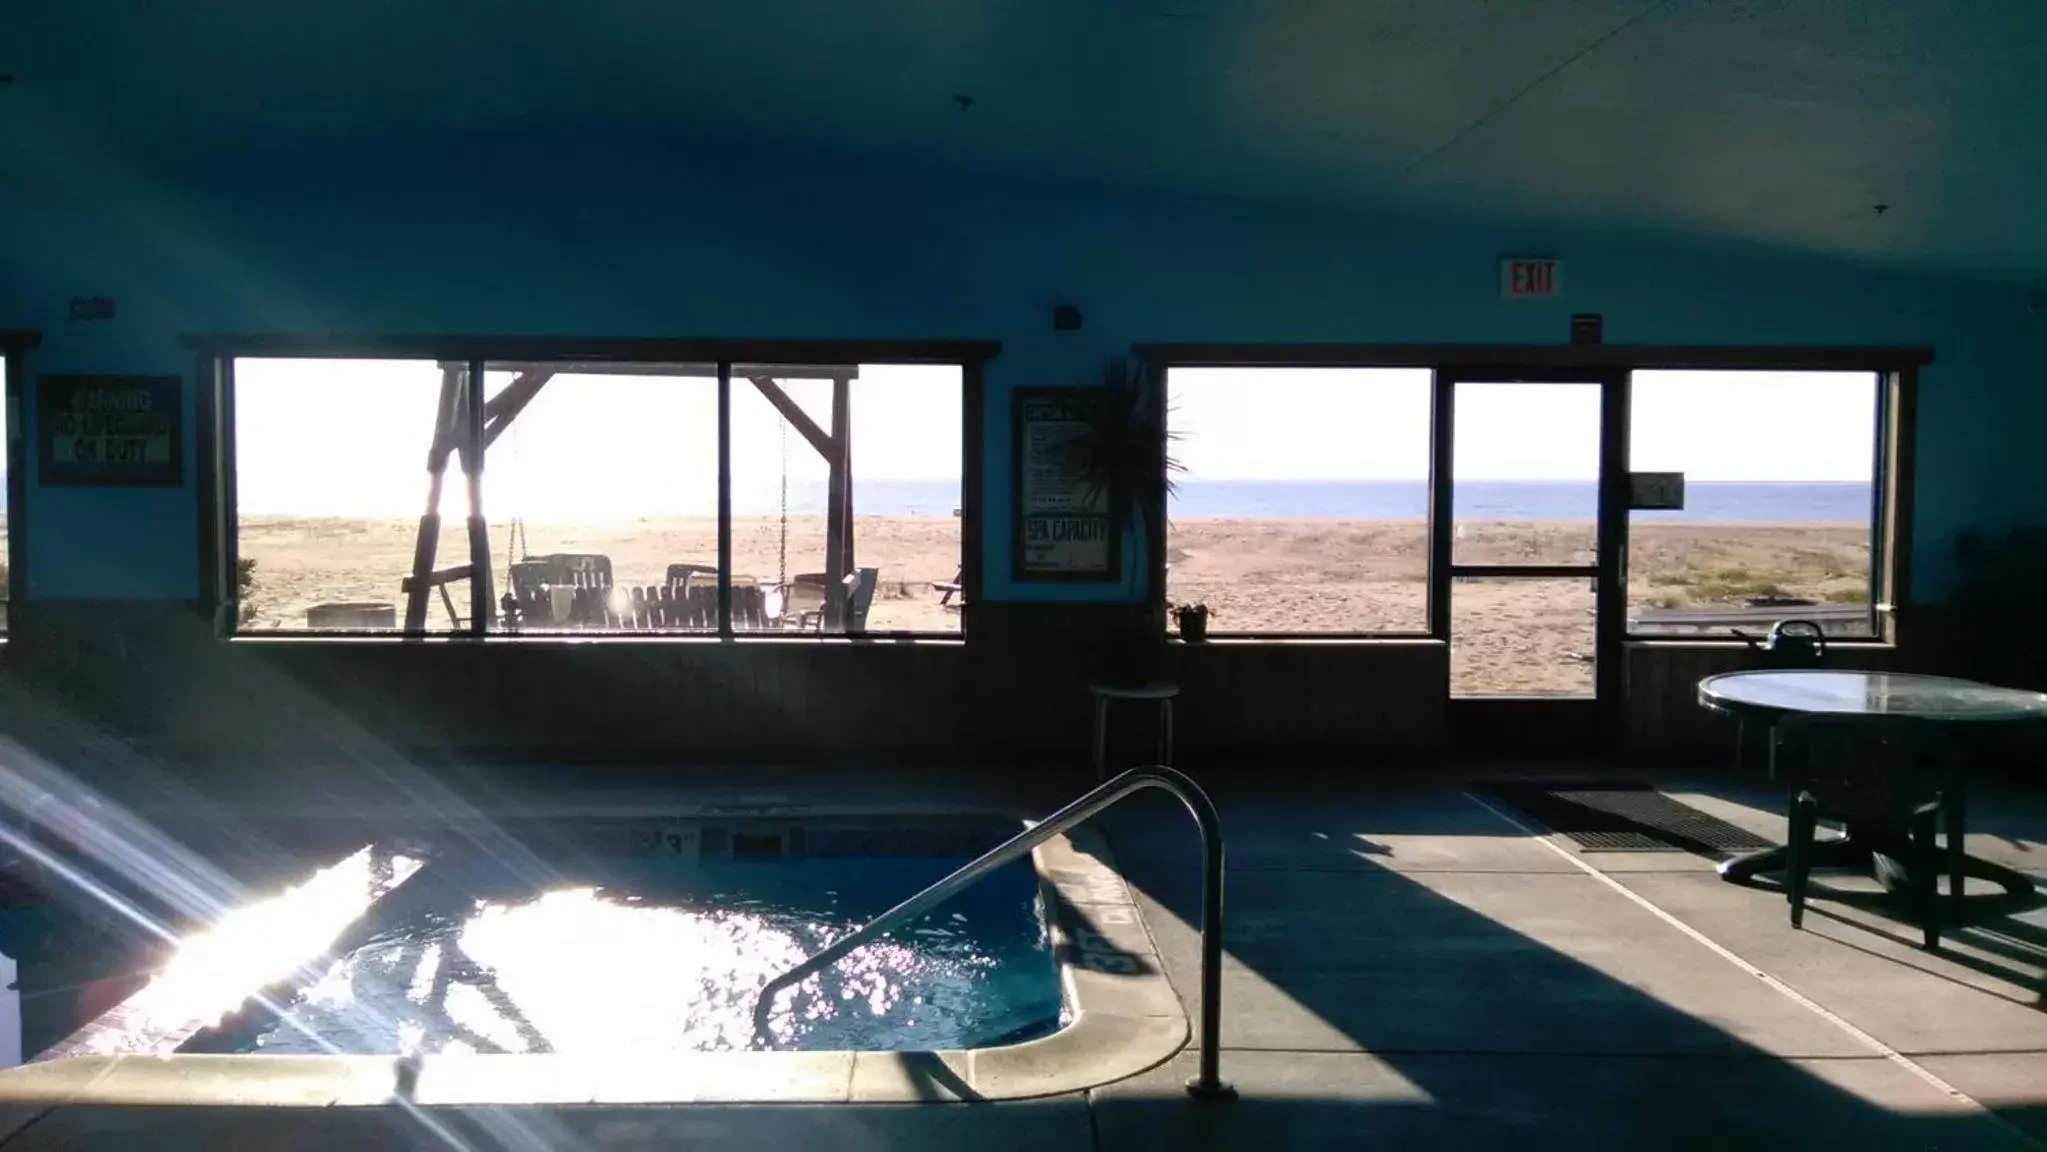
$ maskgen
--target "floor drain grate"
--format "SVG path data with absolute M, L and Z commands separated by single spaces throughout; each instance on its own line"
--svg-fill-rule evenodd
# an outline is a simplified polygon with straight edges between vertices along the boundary
M 1568 839 L 1581 851 L 1683 851 L 1716 856 L 1772 847 L 1773 842 L 1638 783 L 1563 784 L 1547 783 L 1499 783 L 1482 786 L 1479 791 L 1506 804 Z

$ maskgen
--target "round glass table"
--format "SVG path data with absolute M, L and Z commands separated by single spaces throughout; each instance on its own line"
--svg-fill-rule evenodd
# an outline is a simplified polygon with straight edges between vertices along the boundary
M 1709 709 L 1770 719 L 1793 713 L 1822 713 L 1838 715 L 1899 716 L 1942 722 L 1991 722 L 2047 719 L 2047 694 L 1993 686 L 1954 678 L 1904 673 L 1802 669 L 1727 673 L 1702 679 L 1698 687 L 1699 702 Z
M 1786 716 L 1802 714 L 1906 718 L 1931 723 L 1972 724 L 2047 721 L 2047 694 L 1930 675 L 1867 671 L 1802 669 L 1727 673 L 1704 678 L 1697 688 L 1702 707 L 1771 726 Z M 1814 843 L 1815 865 L 1871 868 L 1888 887 L 1904 887 L 1909 881 L 1900 865 L 1885 852 L 1879 838 L 1850 825 L 1843 836 Z M 1743 884 L 1759 873 L 1783 869 L 1786 849 L 1781 846 L 1731 858 L 1719 866 L 1722 877 Z M 2035 887 L 2024 874 L 1972 857 L 1962 858 L 1960 874 L 1993 881 L 2014 897 L 2030 895 Z M 1962 827 L 1965 786 L 1949 799 L 1954 827 Z M 1966 783 L 1966 757 L 1954 756 L 1956 780 Z M 1961 894 L 1958 876 L 1951 894 L 1959 911 Z M 1777 746 L 1773 729 L 1769 746 Z

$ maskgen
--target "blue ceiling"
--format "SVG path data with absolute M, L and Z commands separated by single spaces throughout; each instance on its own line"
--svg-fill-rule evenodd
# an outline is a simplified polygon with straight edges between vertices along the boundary
M 620 127 L 755 138 L 944 164 L 1260 201 L 1338 206 L 1403 215 L 1474 215 L 1714 237 L 1997 279 L 2047 277 L 2047 4 L 2039 0 L 1256 0 L 915 0 L 865 4 L 834 0 L 186 0 L 146 5 L 129 0 L 0 1 L 0 123 L 0 172 L 24 173 L 75 151 L 126 158 L 203 155 L 294 145 Z

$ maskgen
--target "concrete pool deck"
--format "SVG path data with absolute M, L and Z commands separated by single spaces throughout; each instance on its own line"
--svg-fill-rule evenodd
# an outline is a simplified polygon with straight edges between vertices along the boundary
M 1855 883 L 1835 880 L 1796 933 L 1776 892 L 1725 885 L 1702 858 L 1673 853 L 1579 854 L 1475 802 L 1447 775 L 1357 775 L 1355 784 L 1224 783 L 1216 787 L 1231 851 L 1223 1072 L 1243 1093 L 1235 1105 L 1198 1105 L 1183 1096 L 1193 1052 L 1102 1087 L 1018 1102 L 955 1104 L 319 1107 L 69 1106 L 4 1109 L 5 1148 L 267 1146 L 300 1148 L 409 1147 L 919 1147 L 1152 1149 L 1301 1147 L 2034 1148 L 2047 1141 L 2047 909 L 1976 918 L 1929 955 L 1888 905 L 1855 898 Z M 1189 1009 L 1195 993 L 1198 842 L 1184 813 L 1166 796 L 1135 798 L 1102 823 L 1166 975 Z M 1971 851 L 2047 880 L 2047 797 L 1983 792 L 1973 802 Z M 1668 792 L 1771 838 L 1783 830 L 1768 788 L 1697 776 L 1650 775 Z M 1085 784 L 1078 779 L 1044 781 L 1014 803 L 1047 809 Z M 637 787 L 556 802 L 631 806 L 652 798 Z M 956 1096 L 928 1076 L 910 1099 Z M 755 801 L 779 789 L 732 790 Z

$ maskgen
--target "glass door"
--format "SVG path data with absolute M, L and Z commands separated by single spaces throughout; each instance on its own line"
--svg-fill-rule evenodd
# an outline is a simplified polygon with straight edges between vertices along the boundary
M 1452 371 L 1438 375 L 1435 576 L 1432 628 L 1449 641 L 1453 731 L 1476 728 L 1527 741 L 1551 732 L 1565 745 L 1612 735 L 1620 685 L 1621 581 L 1622 512 L 1615 509 L 1626 467 L 1617 430 L 1624 426 L 1625 376 L 1608 372 Z M 1507 709 L 1516 712 L 1510 723 L 1472 725 L 1486 711 L 1505 723 Z

